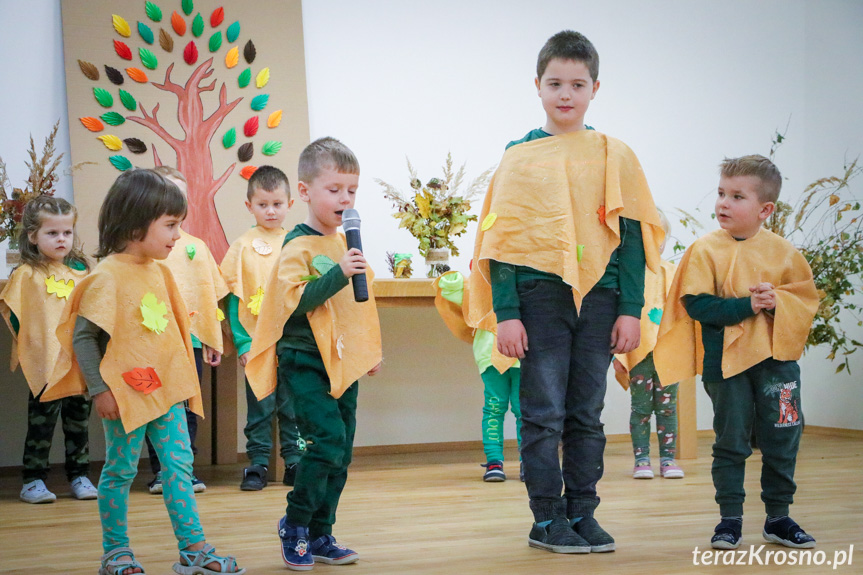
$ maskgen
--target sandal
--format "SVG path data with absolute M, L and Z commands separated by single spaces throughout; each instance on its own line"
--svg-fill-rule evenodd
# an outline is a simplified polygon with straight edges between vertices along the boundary
M 218 556 L 214 554 L 215 547 L 206 543 L 202 550 L 194 551 L 180 550 L 180 562 L 173 564 L 173 570 L 180 575 L 217 575 L 224 573 L 235 575 L 243 575 L 246 570 L 238 567 L 236 560 L 233 556 Z M 206 566 L 212 563 L 217 563 L 219 567 L 218 571 L 207 568 Z
M 101 564 L 99 575 L 126 575 L 126 570 L 137 568 L 141 570 L 139 574 L 129 574 L 132 575 L 145 575 L 142 565 L 136 561 L 132 550 L 127 547 L 120 547 L 112 550 L 102 556 L 100 560 Z M 117 557 L 129 557 L 118 561 Z

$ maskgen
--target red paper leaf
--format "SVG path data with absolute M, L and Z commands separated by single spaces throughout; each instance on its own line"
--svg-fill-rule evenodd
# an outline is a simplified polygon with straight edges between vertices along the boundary
M 135 368 L 129 372 L 122 373 L 123 380 L 130 386 L 137 391 L 147 394 L 151 393 L 163 385 L 153 367 Z
M 246 121 L 244 128 L 244 133 L 246 137 L 253 137 L 257 133 L 259 126 L 259 120 L 257 116 L 255 116 Z
M 224 18 L 224 8 L 220 7 L 213 11 L 210 18 L 211 26 L 214 28 L 218 26 L 223 22 Z
M 118 40 L 114 40 L 114 47 L 117 54 L 122 58 L 126 60 L 132 60 L 132 53 L 130 48 L 124 43 Z
M 195 64 L 198 58 L 198 50 L 194 42 L 195 41 L 190 41 L 184 50 L 183 55 L 184 59 L 187 64 L 191 65 Z
M 240 176 L 247 180 L 251 177 L 258 168 L 255 166 L 248 165 L 250 166 L 246 166 L 240 170 Z
M 175 11 L 174 11 L 171 17 L 171 23 L 174 30 L 178 36 L 183 36 L 186 31 L 186 23 L 184 19 Z

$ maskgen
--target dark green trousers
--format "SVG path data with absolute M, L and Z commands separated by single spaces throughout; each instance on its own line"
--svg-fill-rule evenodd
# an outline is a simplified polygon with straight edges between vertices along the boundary
M 743 515 L 745 461 L 751 453 L 750 436 L 754 425 L 762 458 L 761 483 L 761 497 L 768 515 L 787 515 L 796 489 L 794 474 L 802 429 L 802 416 L 800 394 L 800 370 L 796 361 L 778 361 L 770 358 L 738 375 L 718 382 L 704 382 L 705 387 L 714 407 L 714 429 L 716 438 L 713 448 L 712 476 L 716 492 L 715 498 L 722 516 L 739 516 Z
M 336 519 L 336 509 L 347 478 L 347 469 L 351 462 L 356 423 L 358 383 L 353 383 L 338 400 L 329 394 L 330 382 L 320 355 L 297 350 L 288 349 L 279 354 L 278 385 L 286 385 L 295 399 L 295 411 L 300 434 L 306 441 L 306 450 L 298 463 L 294 488 L 287 496 L 287 522 L 292 525 L 308 526 L 312 539 L 331 532 Z
M 44 481 L 47 477 L 50 466 L 49 457 L 51 446 L 58 417 L 62 420 L 65 448 L 65 472 L 69 481 L 81 476 L 87 476 L 89 469 L 89 421 L 92 402 L 83 395 L 72 396 L 48 402 L 40 402 L 41 393 L 36 398 L 30 392 L 28 402 L 28 428 L 24 448 L 22 477 L 25 484 L 40 479 Z
M 244 432 L 247 439 L 246 450 L 251 465 L 269 466 L 269 460 L 273 445 L 273 422 L 277 418 L 280 444 L 280 454 L 286 465 L 297 463 L 302 455 L 304 443 L 298 431 L 294 411 L 293 399 L 286 386 L 280 382 L 274 392 L 261 400 L 257 399 L 246 379 L 247 419 Z

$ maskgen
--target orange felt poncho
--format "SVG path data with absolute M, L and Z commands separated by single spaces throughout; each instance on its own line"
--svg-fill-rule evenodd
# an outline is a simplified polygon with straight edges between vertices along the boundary
M 106 258 L 73 291 L 63 313 L 56 333 L 62 347 L 50 381 L 41 399 L 45 401 L 85 393 L 86 386 L 75 356 L 72 344 L 76 319 L 79 315 L 94 323 L 109 334 L 110 340 L 100 366 L 101 375 L 116 399 L 124 428 L 127 433 L 163 415 L 176 403 L 188 400 L 192 412 L 204 416 L 190 335 L 188 314 L 172 274 L 164 263 L 122 254 L 114 254 Z
M 624 143 L 593 130 L 580 131 L 519 144 L 507 150 L 493 178 L 484 202 L 474 253 L 475 270 L 470 277 L 471 302 L 468 314 L 469 325 L 496 332 L 491 295 L 489 260 L 524 266 L 559 276 L 572 287 L 575 304 L 579 310 L 583 298 L 604 274 L 612 253 L 620 244 L 620 216 L 641 222 L 643 240 L 647 266 L 656 273 L 660 264 L 659 246 L 665 235 L 642 169 L 635 155 Z
M 277 364 L 276 345 L 282 337 L 285 324 L 297 307 L 308 282 L 307 276 L 325 273 L 313 266 L 312 261 L 316 256 L 325 256 L 334 263 L 339 261 L 347 250 L 345 236 L 338 233 L 324 236 L 301 236 L 292 240 L 284 247 L 270 276 L 246 367 L 246 375 L 256 396 L 260 399 L 274 392 L 277 381 Z M 369 300 L 362 303 L 355 303 L 352 288 L 346 287 L 307 315 L 320 354 L 330 380 L 330 394 L 338 399 L 349 386 L 381 362 L 382 356 L 380 328 L 373 291 L 373 274 L 370 268 L 366 272 L 369 289 Z
M 704 235 L 688 249 L 681 260 L 667 300 L 654 353 L 654 359 L 660 381 L 677 382 L 702 372 L 704 354 L 699 324 L 687 314 L 681 298 L 686 295 L 710 294 L 725 298 L 749 297 L 749 287 L 768 281 L 775 286 L 776 306 L 773 314 L 762 312 L 724 330 L 722 373 L 724 378 L 730 378 L 771 357 L 781 361 L 797 360 L 801 357 L 819 301 L 811 270 L 803 255 L 787 240 L 765 229 L 748 239 L 739 241 L 722 229 Z

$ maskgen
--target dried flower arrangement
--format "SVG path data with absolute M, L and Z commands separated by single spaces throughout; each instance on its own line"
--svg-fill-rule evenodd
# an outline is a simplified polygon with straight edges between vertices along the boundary
M 388 252 L 386 254 L 386 261 L 388 269 L 393 276 L 393 278 L 401 278 L 406 279 L 411 277 L 413 272 L 412 265 L 412 254 L 404 253 Z

